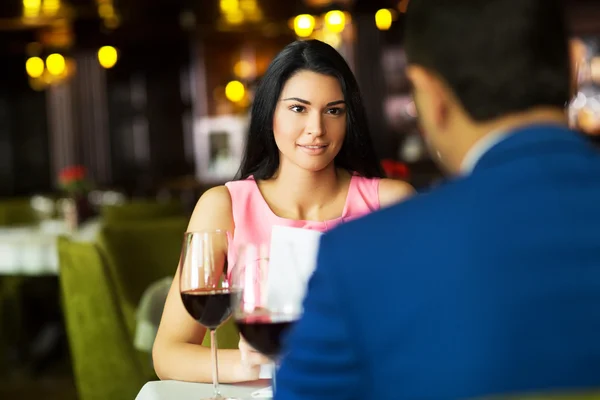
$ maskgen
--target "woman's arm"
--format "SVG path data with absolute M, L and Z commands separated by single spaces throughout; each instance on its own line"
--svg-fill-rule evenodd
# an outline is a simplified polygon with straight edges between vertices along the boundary
M 200 346 L 207 330 L 190 316 L 182 304 L 179 288 L 179 270 L 177 270 L 166 301 L 158 331 L 153 348 L 153 359 L 156 372 L 160 379 L 199 382 L 212 382 L 210 348 Z M 202 195 L 195 208 L 188 226 L 188 231 L 211 230 L 221 229 L 233 232 L 234 226 L 231 207 L 231 200 L 227 187 L 219 186 L 209 190 Z M 260 371 L 260 366 L 249 367 L 245 361 L 243 365 L 240 350 L 219 350 L 218 354 L 219 372 L 219 378 L 223 383 L 248 381 L 257 379 Z
M 414 188 L 406 182 L 398 180 L 385 178 L 380 180 L 379 189 L 379 193 L 380 207 L 383 208 L 395 204 L 408 198 L 415 194 Z

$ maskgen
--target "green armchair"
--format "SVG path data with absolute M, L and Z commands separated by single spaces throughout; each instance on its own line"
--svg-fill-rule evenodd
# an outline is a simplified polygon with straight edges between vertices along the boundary
M 107 258 L 107 262 L 111 276 L 115 283 L 117 299 L 125 317 L 128 330 L 133 341 L 136 323 L 136 311 L 145 290 L 153 283 L 167 276 L 174 276 L 179 260 L 183 236 L 187 226 L 187 218 L 178 218 L 160 219 L 138 222 L 127 222 L 106 224 L 101 230 L 98 237 L 98 244 Z
M 115 281 L 118 300 L 123 311 L 132 340 L 135 336 L 136 322 L 136 312 L 145 290 L 153 283 L 167 276 L 174 276 L 179 260 L 183 238 L 183 234 L 187 228 L 188 218 L 179 218 L 161 219 L 139 222 L 110 223 L 103 227 L 98 237 L 98 244 L 106 255 L 111 275 Z M 219 348 L 237 348 L 239 337 L 236 327 L 231 320 L 218 329 L 218 342 Z M 210 346 L 210 335 L 206 334 L 204 345 Z
M 118 303 L 115 288 L 98 248 L 94 244 L 72 241 L 65 237 L 59 237 L 58 246 L 60 269 L 60 285 L 66 325 L 77 389 L 80 400 L 129 400 L 134 398 L 146 381 L 154 378 L 150 366 L 145 364 L 134 348 L 127 329 L 125 320 Z
M 186 216 L 186 214 L 182 203 L 177 201 L 165 202 L 161 202 L 146 200 L 137 200 L 125 204 L 107 205 L 102 206 L 100 212 L 103 222 L 107 224 L 129 222 L 142 222 L 159 218 L 168 218 Z

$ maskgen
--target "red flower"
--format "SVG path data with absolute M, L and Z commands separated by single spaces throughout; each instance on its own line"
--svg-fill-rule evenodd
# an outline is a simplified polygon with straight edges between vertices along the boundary
M 58 178 L 59 178 L 59 183 L 63 190 L 67 192 L 72 194 L 77 193 L 85 193 L 89 191 L 91 187 L 91 185 L 87 178 L 87 171 L 85 167 L 81 165 L 75 165 L 66 167 L 60 171 Z
M 404 163 L 389 159 L 385 159 L 387 160 L 383 160 L 381 164 L 387 176 L 391 178 L 402 179 L 408 179 L 410 175 L 408 167 Z
M 80 165 L 76 165 L 74 166 L 66 167 L 61 171 L 59 175 L 59 179 L 62 184 L 67 184 L 78 181 L 85 180 L 87 172 L 85 167 Z

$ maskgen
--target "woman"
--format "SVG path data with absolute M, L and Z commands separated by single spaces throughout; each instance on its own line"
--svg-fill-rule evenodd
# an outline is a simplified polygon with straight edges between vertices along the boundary
M 189 224 L 189 231 L 222 229 L 233 232 L 233 247 L 238 246 L 248 240 L 269 241 L 272 225 L 283 225 L 324 231 L 340 223 L 399 201 L 413 193 L 412 187 L 404 182 L 381 178 L 383 173 L 374 151 L 369 134 L 364 109 L 356 80 L 342 56 L 328 44 L 314 40 L 293 42 L 274 58 L 256 92 L 245 153 L 237 180 L 209 190 L 200 197 Z M 211 383 L 210 349 L 201 346 L 206 330 L 190 317 L 181 302 L 179 291 L 179 276 L 177 272 L 168 296 L 153 351 L 155 369 L 160 378 Z M 269 363 L 241 339 L 238 350 L 218 350 L 220 382 L 238 382 L 258 379 L 260 364 Z

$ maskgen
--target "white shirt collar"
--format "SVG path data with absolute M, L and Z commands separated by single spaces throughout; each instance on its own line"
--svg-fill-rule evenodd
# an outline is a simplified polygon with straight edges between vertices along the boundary
M 477 141 L 468 151 L 461 164 L 461 173 L 468 176 L 472 172 L 479 161 L 490 149 L 510 135 L 512 131 L 497 130 L 489 133 Z

